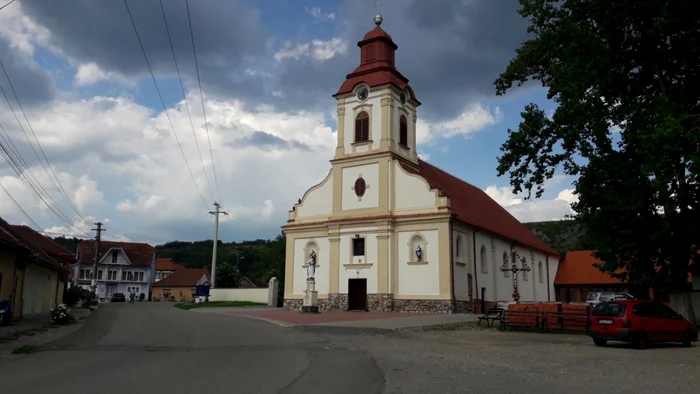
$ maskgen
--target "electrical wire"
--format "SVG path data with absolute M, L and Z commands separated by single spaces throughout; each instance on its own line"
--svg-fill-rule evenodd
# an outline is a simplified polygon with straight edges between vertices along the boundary
M 134 30 L 142 52 L 154 84 L 165 114 L 186 165 L 198 193 L 206 209 L 208 209 L 208 205 L 201 192 L 183 150 L 182 146 L 176 133 L 171 119 L 167 111 L 167 108 L 164 101 L 156 80 L 141 39 L 134 21 L 133 17 L 129 8 L 127 0 L 123 0 L 129 17 Z
M 49 161 L 34 131 L 23 107 L 9 75 L 1 59 L 0 60 L 0 65 L 12 91 L 27 124 L 34 138 L 51 173 L 48 171 L 42 162 L 42 165 L 59 192 L 83 221 L 87 221 L 80 213 L 77 208 L 69 198 Z M 29 143 L 41 163 L 41 159 L 32 144 L 23 127 L 22 128 Z M 8 99 L 3 89 L 3 94 L 8 102 L 16 118 L 18 118 Z M 55 183 L 51 177 L 52 173 L 56 181 Z M 21 127 L 21 122 L 17 119 L 20 125 Z
M 210 192 L 212 200 L 216 200 L 215 199 L 207 173 L 203 158 L 195 130 L 184 86 L 176 56 L 168 23 L 164 8 L 163 1 L 160 0 L 160 5 L 166 30 L 167 33 L 171 51 L 173 58 L 184 100 L 187 113 L 191 126 L 193 135 L 200 160 L 208 188 Z
M 216 187 L 219 198 L 219 202 L 222 203 L 218 180 L 211 143 L 209 130 L 208 127 L 208 122 L 206 116 L 206 112 L 202 89 L 200 74 L 196 52 L 195 42 L 194 37 L 191 18 L 189 6 L 189 1 L 185 0 L 186 7 L 189 26 L 191 38 L 192 46 L 196 69 L 199 90 L 202 106 L 205 126 L 211 159 L 212 161 L 212 168 Z
M 0 7 L 0 11 L 1 10 L 8 6 L 16 1 L 17 0 L 12 0 L 10 1 L 4 5 Z
M 1 182 L 0 181 L 0 186 L 12 200 L 15 204 L 29 220 L 29 221 L 33 223 L 36 228 L 41 231 L 41 228 L 28 214 L 15 199 L 9 192 Z

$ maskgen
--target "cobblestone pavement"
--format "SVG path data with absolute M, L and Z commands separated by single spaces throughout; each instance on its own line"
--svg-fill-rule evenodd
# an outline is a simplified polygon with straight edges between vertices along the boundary
M 667 346 L 638 351 L 623 345 L 598 348 L 585 336 L 460 330 L 379 330 L 342 327 L 282 327 L 262 321 L 219 314 L 183 311 L 165 303 L 131 305 L 105 305 L 92 314 L 82 328 L 70 335 L 42 346 L 37 353 L 13 357 L 0 365 L 0 380 L 8 393 L 148 393 L 163 392 L 254 393 L 533 393 L 697 393 L 700 386 L 700 345 L 688 349 L 677 346 Z

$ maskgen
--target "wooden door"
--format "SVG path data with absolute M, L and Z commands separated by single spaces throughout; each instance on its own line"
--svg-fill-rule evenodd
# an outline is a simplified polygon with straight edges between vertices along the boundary
M 367 310 L 367 279 L 349 279 L 348 288 L 348 310 L 365 311 Z

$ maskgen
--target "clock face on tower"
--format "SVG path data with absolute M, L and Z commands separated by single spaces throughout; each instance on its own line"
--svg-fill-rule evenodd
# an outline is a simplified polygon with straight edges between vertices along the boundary
M 369 91 L 367 87 L 363 87 L 357 91 L 357 98 L 362 101 L 366 100 L 368 97 Z

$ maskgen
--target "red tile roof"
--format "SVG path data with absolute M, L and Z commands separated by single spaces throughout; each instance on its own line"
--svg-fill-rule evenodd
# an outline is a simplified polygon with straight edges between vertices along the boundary
M 457 219 L 471 225 L 548 254 L 556 256 L 562 256 L 543 241 L 482 190 L 426 162 L 419 159 L 419 172 L 401 161 L 402 168 L 410 173 L 419 175 L 429 183 L 431 188 L 440 190 L 442 195 L 450 198 L 450 209 Z
M 156 271 L 175 271 L 185 268 L 181 265 L 176 263 L 171 259 L 173 258 L 156 258 Z
M 154 247 L 145 243 L 117 242 L 107 241 L 100 241 L 99 255 L 101 259 L 111 248 L 119 248 L 123 249 L 132 265 L 145 266 L 150 266 L 153 262 L 155 251 Z M 95 248 L 95 240 L 84 240 L 79 243 L 77 249 L 78 261 L 83 262 L 92 262 L 94 258 Z
M 11 225 L 12 227 L 25 241 L 34 245 L 49 255 L 67 261 L 75 261 L 74 253 L 60 245 L 50 238 L 25 225 Z
M 604 263 L 593 256 L 593 251 L 587 250 L 583 251 L 570 251 L 566 253 L 566 257 L 559 263 L 555 279 L 554 284 L 558 286 L 577 285 L 593 285 L 616 284 L 622 284 L 623 282 L 616 278 L 612 278 L 610 275 L 599 270 L 596 265 Z M 692 274 L 688 272 L 688 282 L 692 283 L 693 279 Z M 657 267 L 657 270 L 661 268 Z
M 204 268 L 193 269 L 185 268 L 177 271 L 165 278 L 153 284 L 152 287 L 165 287 L 169 288 L 174 287 L 195 287 L 196 283 L 201 279 L 203 275 L 206 275 L 207 280 L 210 280 L 210 275 L 208 269 Z
M 558 286 L 575 285 L 597 285 L 614 284 L 619 285 L 623 283 L 619 279 L 610 277 L 612 276 L 599 270 L 595 265 L 603 263 L 593 256 L 589 249 L 584 251 L 570 251 L 566 253 L 566 257 L 559 263 L 556 275 L 553 283 Z
M 15 226 L 11 225 L 1 218 L 0 219 L 0 239 L 16 247 L 25 248 L 37 257 L 38 263 L 45 266 L 59 271 L 66 272 L 68 269 L 51 257 L 38 246 L 32 242 L 30 238 L 26 238 L 23 236 L 23 232 L 18 231 Z

